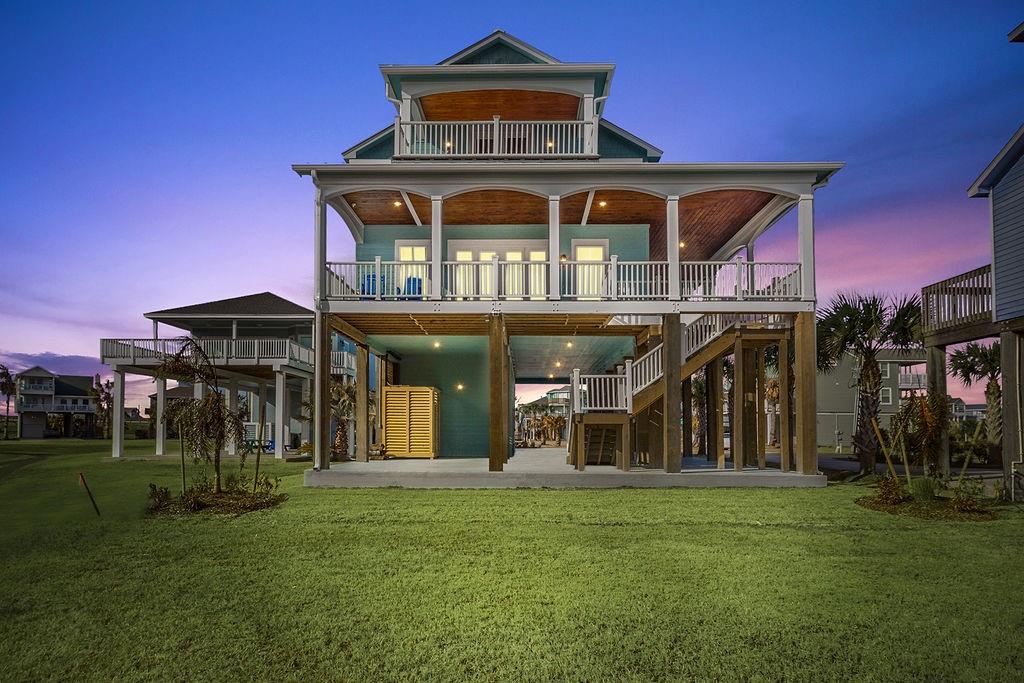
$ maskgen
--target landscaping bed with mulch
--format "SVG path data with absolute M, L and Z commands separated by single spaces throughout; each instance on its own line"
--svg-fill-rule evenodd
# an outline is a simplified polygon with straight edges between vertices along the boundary
M 288 498 L 287 494 L 274 491 L 259 491 L 255 493 L 237 489 L 229 489 L 218 493 L 208 490 L 189 489 L 179 496 L 172 496 L 166 488 L 158 488 L 151 484 L 150 489 L 148 510 L 151 515 L 162 516 L 173 516 L 203 513 L 230 515 L 239 515 L 278 506 Z
M 954 507 L 951 499 L 940 498 L 928 503 L 919 502 L 912 499 L 896 503 L 883 500 L 878 496 L 865 496 L 855 500 L 856 504 L 862 507 L 880 512 L 923 519 L 958 521 L 991 521 L 999 518 L 996 510 L 989 506 L 981 506 L 972 510 L 959 510 Z

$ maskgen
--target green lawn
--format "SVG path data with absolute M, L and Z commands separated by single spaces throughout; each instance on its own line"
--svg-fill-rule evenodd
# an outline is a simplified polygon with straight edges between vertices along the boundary
M 176 464 L 110 460 L 108 442 L 0 442 L 0 679 L 343 680 L 604 680 L 733 679 L 1019 680 L 1024 666 L 1024 512 L 1009 510 L 992 523 L 947 523 L 888 516 L 852 504 L 866 489 L 849 485 L 802 490 L 411 491 L 401 490 L 306 490 L 301 487 L 302 464 L 271 464 L 292 498 L 280 508 L 237 517 L 147 518 L 143 512 L 147 482 L 176 485 Z M 79 470 L 87 475 L 104 516 L 97 519 L 76 479 Z M 151 442 L 128 442 L 129 452 L 151 450 Z

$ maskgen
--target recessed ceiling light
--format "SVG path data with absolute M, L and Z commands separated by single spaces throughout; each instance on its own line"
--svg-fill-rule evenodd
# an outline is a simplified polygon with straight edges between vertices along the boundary
M 433 343 L 433 348 L 435 348 L 436 349 L 441 347 L 441 345 L 440 341 L 435 340 Z
M 554 378 L 554 374 L 553 373 L 549 373 L 548 377 L 549 379 L 553 379 Z
M 462 391 L 464 389 L 464 385 L 462 383 L 458 383 L 456 386 L 456 388 L 458 391 Z
M 567 348 L 571 348 L 573 347 L 573 343 L 572 341 L 568 341 L 566 345 Z
M 562 366 L 561 361 L 556 361 L 555 366 L 559 368 Z
M 607 202 L 603 200 L 598 202 L 599 207 L 603 207 L 602 208 L 607 206 Z
M 393 202 L 393 206 L 397 208 L 401 206 L 402 204 L 402 202 L 397 200 Z
M 680 241 L 679 246 L 681 248 L 685 248 L 686 244 L 684 241 Z

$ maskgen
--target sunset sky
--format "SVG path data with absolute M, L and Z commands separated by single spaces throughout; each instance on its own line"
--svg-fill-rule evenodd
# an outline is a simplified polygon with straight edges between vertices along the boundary
M 292 163 L 341 161 L 341 151 L 387 124 L 395 116 L 378 69 L 379 63 L 434 63 L 500 27 L 565 61 L 608 61 L 618 64 L 606 118 L 665 149 L 664 161 L 844 161 L 847 165 L 816 198 L 818 289 L 822 301 L 839 288 L 914 293 L 924 284 L 989 262 L 987 201 L 967 199 L 966 188 L 1019 126 L 1024 112 L 1024 46 L 1007 43 L 1006 34 L 1024 19 L 1024 7 L 1015 2 L 842 3 L 517 3 L 513 6 L 472 3 L 218 3 L 3 3 L 0 14 L 0 240 L 5 284 L 0 289 L 0 360 L 19 369 L 39 361 L 55 370 L 94 372 L 99 337 L 149 335 L 145 311 L 267 290 L 307 305 L 312 301 L 312 185 L 289 170 Z M 759 242 L 759 258 L 795 259 L 795 220 L 790 216 Z M 351 257 L 353 243 L 337 219 L 331 224 L 330 258 Z

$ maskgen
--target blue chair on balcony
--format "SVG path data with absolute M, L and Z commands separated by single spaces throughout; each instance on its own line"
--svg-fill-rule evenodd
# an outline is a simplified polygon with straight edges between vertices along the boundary
M 360 293 L 364 296 L 377 296 L 377 286 L 378 276 L 374 274 L 368 274 L 364 275 Z M 380 279 L 382 294 L 386 289 L 383 275 L 378 279 Z
M 405 283 L 405 287 L 403 293 L 405 297 L 422 297 L 423 293 L 423 280 L 421 277 L 411 276 L 407 276 Z

